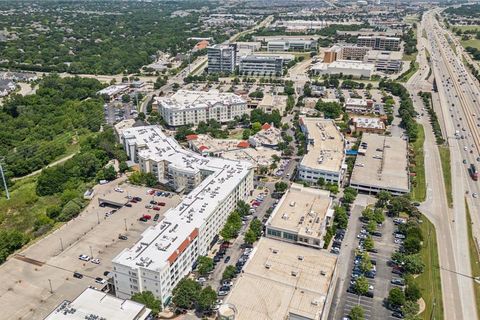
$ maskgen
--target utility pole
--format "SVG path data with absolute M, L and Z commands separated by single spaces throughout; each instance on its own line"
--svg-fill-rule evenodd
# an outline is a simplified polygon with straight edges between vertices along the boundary
M 64 250 L 63 241 L 61 237 L 60 238 L 61 249 L 62 253 Z
M 127 220 L 128 219 L 124 218 L 125 230 L 125 231 L 129 231 L 127 229 Z
M 93 257 L 93 255 L 92 246 L 89 246 L 91 255 L 92 259 Z
M 51 294 L 53 294 L 53 291 L 52 284 L 50 279 L 48 279 L 49 283 L 50 291 Z
M 11 199 L 10 198 L 10 197 L 6 181 L 4 174 L 3 168 L 2 166 L 3 158 L 0 158 L 0 174 L 2 177 L 4 187 L 6 194 L 7 200 Z
M 97 213 L 97 221 L 99 225 L 100 223 L 99 216 L 98 209 L 96 213 Z

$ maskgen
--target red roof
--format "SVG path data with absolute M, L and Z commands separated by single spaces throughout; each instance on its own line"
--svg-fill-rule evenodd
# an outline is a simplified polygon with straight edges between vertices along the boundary
M 203 145 L 199 147 L 199 149 L 201 152 L 207 149 L 210 149 L 206 146 Z
M 271 125 L 267 123 L 266 123 L 262 125 L 262 129 L 265 130 L 267 130 L 271 128 Z
M 248 141 L 240 141 L 237 146 L 237 147 L 242 148 L 248 148 L 250 146 Z
M 192 232 L 180 245 L 170 256 L 168 259 L 170 265 L 174 263 L 178 257 L 179 256 L 187 249 L 189 244 L 198 236 L 198 230 L 197 228 L 192 231 Z
M 195 140 L 199 137 L 195 134 L 188 134 L 190 135 L 186 135 L 186 139 L 189 141 L 191 140 Z

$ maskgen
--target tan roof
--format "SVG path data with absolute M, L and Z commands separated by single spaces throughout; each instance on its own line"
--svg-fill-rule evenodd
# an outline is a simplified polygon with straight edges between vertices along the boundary
M 285 195 L 273 213 L 267 224 L 272 227 L 294 232 L 300 235 L 305 235 L 311 237 L 321 237 L 326 227 L 326 216 L 331 203 L 330 193 L 328 191 L 304 187 L 298 184 L 293 184 Z
M 300 120 L 303 125 L 307 128 L 308 134 L 308 139 L 315 142 L 307 145 L 307 154 L 302 158 L 301 165 L 319 170 L 323 170 L 327 171 L 336 172 L 340 171 L 344 156 L 344 141 L 342 135 L 332 120 L 317 118 L 301 117 Z
M 284 319 L 291 313 L 314 319 L 320 319 L 324 303 L 330 287 L 331 280 L 336 263 L 336 256 L 323 251 L 262 237 L 255 249 L 254 255 L 246 265 L 233 290 L 225 301 L 234 305 L 238 312 L 236 319 L 260 320 L 265 319 Z

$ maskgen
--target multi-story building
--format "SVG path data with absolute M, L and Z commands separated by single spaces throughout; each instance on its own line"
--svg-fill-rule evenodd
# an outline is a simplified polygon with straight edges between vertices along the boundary
M 313 247 L 318 249 L 323 248 L 324 242 L 323 238 L 326 232 L 326 228 L 329 226 L 333 216 L 332 199 L 329 192 L 327 191 L 304 187 L 303 185 L 296 184 L 292 184 L 290 188 L 280 200 L 266 223 L 266 237 L 277 239 L 306 246 Z
M 309 40 L 297 39 L 299 40 L 292 39 L 287 40 L 273 40 L 267 42 L 267 51 L 307 51 L 311 50 L 316 49 L 318 43 L 314 40 Z
M 283 70 L 283 58 L 276 56 L 266 56 L 248 55 L 240 58 L 239 68 L 240 74 L 253 75 L 281 75 Z
M 334 45 L 325 52 L 324 59 L 324 63 L 330 63 L 339 60 L 359 60 L 359 61 L 363 60 L 366 54 L 371 48 L 367 47 L 363 47 L 354 45 Z
M 371 77 L 375 69 L 375 65 L 370 63 L 364 63 L 363 61 L 349 60 L 338 60 L 331 63 L 324 63 L 322 62 L 314 64 L 310 69 L 313 74 L 318 75 L 322 75 L 326 74 L 331 75 L 351 75 L 352 77 L 363 78 L 367 78 Z
M 318 118 L 301 117 L 300 120 L 301 131 L 305 134 L 307 141 L 307 152 L 301 160 L 298 170 L 298 179 L 313 183 L 317 183 L 319 178 L 323 178 L 325 182 L 339 184 L 342 179 L 343 173 L 345 169 L 344 155 L 345 144 L 343 136 L 335 124 L 333 120 L 329 120 Z
M 400 51 L 400 47 L 401 39 L 398 37 L 375 36 L 374 36 L 359 36 L 357 39 L 357 45 L 360 46 L 373 48 L 375 50 Z
M 180 90 L 170 97 L 157 97 L 153 104 L 153 108 L 159 112 L 168 125 L 173 126 L 179 126 L 189 124 L 197 125 L 201 121 L 207 122 L 208 120 L 213 119 L 222 123 L 233 120 L 236 116 L 241 117 L 243 114 L 248 113 L 247 104 L 242 98 L 232 93 L 221 93 L 217 90 L 212 90 L 207 92 L 197 91 Z
M 400 52 L 385 51 L 373 50 L 369 50 L 366 54 L 363 60 L 367 63 L 374 63 L 376 71 L 394 72 L 398 72 L 402 70 L 403 63 L 402 58 L 402 53 Z
M 354 98 L 348 98 L 345 102 L 345 108 L 347 112 L 351 113 L 362 114 L 371 113 L 373 110 L 373 101 L 368 99 Z
M 236 56 L 237 50 L 236 44 L 216 44 L 218 45 L 211 46 L 207 48 L 208 64 L 208 73 L 227 73 L 229 74 L 235 71 Z
M 216 241 L 216 236 L 223 226 L 228 216 L 236 207 L 238 201 L 247 199 L 253 189 L 253 166 L 248 162 L 230 160 L 213 157 L 204 157 L 192 151 L 184 149 L 172 138 L 166 136 L 158 126 L 134 127 L 124 131 L 122 135 L 122 142 L 130 159 L 139 163 L 141 172 L 150 172 L 157 176 L 159 182 L 171 185 L 182 184 L 191 191 L 184 198 L 177 207 L 169 209 L 165 214 L 164 220 L 146 230 L 139 241 L 133 246 L 124 250 L 113 259 L 114 284 L 117 297 L 128 298 L 137 292 L 150 291 L 165 304 L 169 302 L 172 290 L 184 276 L 190 272 L 199 255 L 206 255 L 211 247 Z

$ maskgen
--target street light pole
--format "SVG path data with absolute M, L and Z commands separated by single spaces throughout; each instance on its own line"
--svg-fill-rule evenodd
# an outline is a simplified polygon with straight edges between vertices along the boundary
M 127 220 L 128 219 L 124 218 L 125 230 L 125 231 L 129 231 L 127 229 Z
M 50 291 L 51 294 L 53 294 L 53 291 L 52 284 L 50 279 L 48 279 L 49 283 Z
M 3 159 L 4 158 L 0 158 L 0 174 L 2 177 L 4 188 L 6 193 L 6 197 L 8 201 L 10 198 L 10 197 L 4 174 L 3 168 L 1 163 Z
M 93 257 L 93 255 L 92 246 L 89 246 L 91 255 L 92 259 Z
M 61 249 L 62 253 L 64 250 L 63 241 L 61 237 L 60 238 Z
M 100 224 L 99 216 L 98 209 L 96 213 L 97 213 L 97 223 Z

